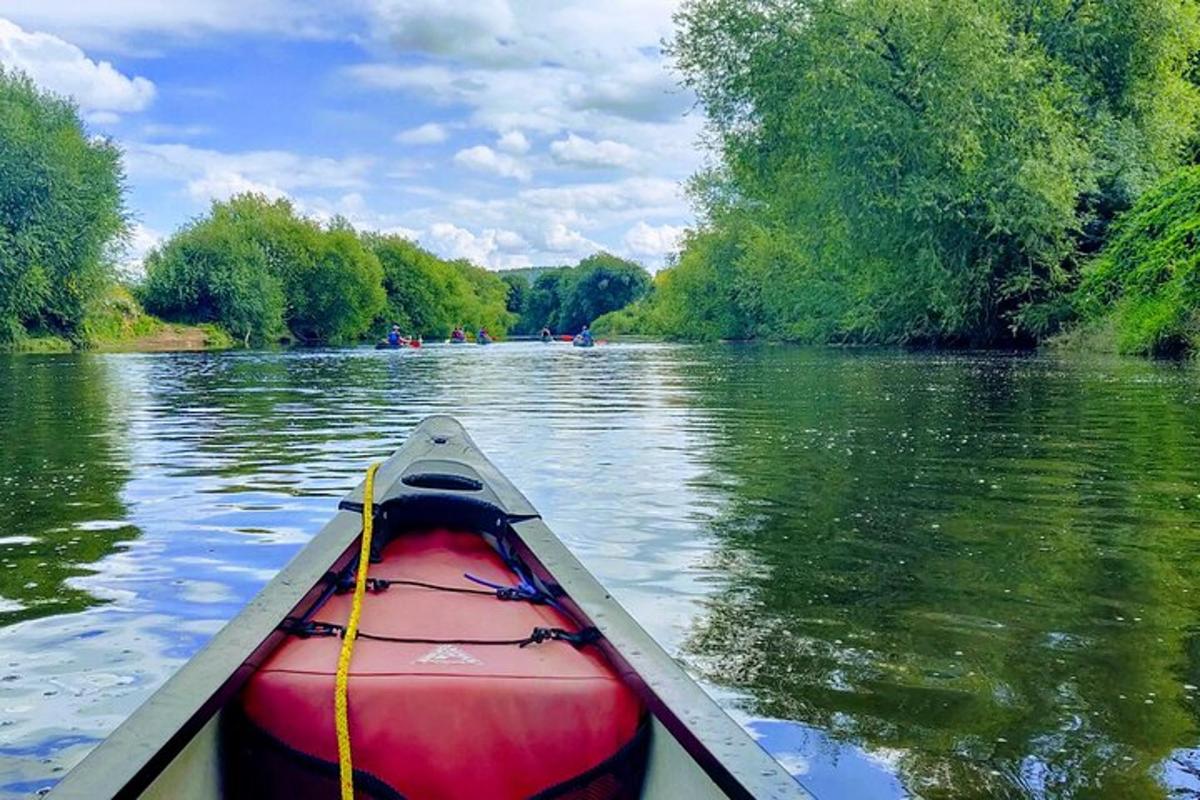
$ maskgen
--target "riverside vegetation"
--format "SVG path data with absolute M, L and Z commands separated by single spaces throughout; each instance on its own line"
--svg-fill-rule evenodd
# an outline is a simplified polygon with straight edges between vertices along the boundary
M 767 337 L 808 342 L 917 343 L 980 346 L 1031 345 L 1071 330 L 1076 341 L 1137 353 L 1166 354 L 1200 349 L 1200 288 L 1195 231 L 1200 215 L 1200 138 L 1197 134 L 1200 20 L 1193 0 L 687 0 L 676 16 L 677 32 L 668 47 L 706 114 L 714 166 L 693 178 L 690 188 L 701 223 L 687 236 L 674 266 L 660 273 L 647 300 L 602 321 L 598 328 L 699 339 Z
M 597 334 L 636 333 L 697 340 L 766 338 L 815 343 L 893 343 L 1007 347 L 1054 341 L 1140 354 L 1173 355 L 1200 351 L 1200 278 L 1195 231 L 1200 209 L 1200 10 L 1194 0 L 687 0 L 678 12 L 669 51 L 707 116 L 711 165 L 688 185 L 699 218 L 672 263 L 650 283 L 637 267 L 602 253 L 569 270 L 536 270 L 502 277 L 462 261 L 445 261 L 402 239 L 304 219 L 287 202 L 246 195 L 215 205 L 147 258 L 145 280 L 122 294 L 112 276 L 113 253 L 128 228 L 119 151 L 113 143 L 88 137 L 71 103 L 40 91 L 21 75 L 0 72 L 0 346 L 28 339 L 84 346 L 162 323 L 140 314 L 131 296 L 171 323 L 205 323 L 242 343 L 350 341 L 376 335 L 393 320 L 416 335 L 441 336 L 454 323 L 527 333 L 546 325 L 562 332 L 595 318 Z
M 520 275 L 501 276 L 463 260 L 443 260 L 400 236 L 356 231 L 342 218 L 323 224 L 300 215 L 289 201 L 249 193 L 214 203 L 208 213 L 189 222 L 145 258 L 144 277 L 134 283 L 120 280 L 115 266 L 129 226 L 120 153 L 114 142 L 89 136 L 72 102 L 39 89 L 23 74 L 0 71 L 0 349 L 59 350 L 76 348 L 139 349 L 260 345 L 275 342 L 346 343 L 380 336 L 394 323 L 411 334 L 440 339 L 456 324 L 487 328 L 495 335 L 553 324 L 570 329 L 638 298 L 649 285 L 649 276 L 640 266 L 601 252 L 576 266 L 544 270 L 531 288 Z

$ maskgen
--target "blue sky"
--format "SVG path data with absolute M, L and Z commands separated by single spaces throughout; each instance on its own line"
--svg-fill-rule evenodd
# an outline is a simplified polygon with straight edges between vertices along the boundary
M 493 268 L 571 262 L 601 247 L 657 268 L 673 250 L 691 215 L 679 184 L 700 166 L 701 116 L 660 52 L 660 42 L 670 35 L 674 0 L 611 0 L 606 3 L 528 0 L 344 0 L 199 0 L 187 4 L 155 0 L 0 0 L 0 63 L 21 68 L 46 87 L 75 97 L 92 131 L 117 138 L 125 152 L 130 208 L 137 222 L 128 260 L 135 261 L 147 248 L 217 200 L 247 189 L 291 198 L 303 212 L 323 219 L 341 213 L 360 227 L 404 233 L 444 256 L 464 257 Z

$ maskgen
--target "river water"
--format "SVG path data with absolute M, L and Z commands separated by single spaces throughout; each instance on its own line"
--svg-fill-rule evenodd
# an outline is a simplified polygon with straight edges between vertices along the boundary
M 221 627 L 318 529 L 369 461 L 388 455 L 424 415 L 452 412 L 621 603 L 820 799 L 891 800 L 904 797 L 1192 797 L 1200 788 L 1200 370 L 1131 360 L 1068 360 L 1052 356 L 915 354 L 760 346 L 613 345 L 590 350 L 533 343 L 384 352 L 363 349 L 205 354 L 0 356 L 0 796 L 27 797 L 52 784 Z

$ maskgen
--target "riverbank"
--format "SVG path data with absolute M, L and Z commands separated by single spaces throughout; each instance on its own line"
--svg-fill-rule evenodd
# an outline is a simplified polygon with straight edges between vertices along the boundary
M 61 337 L 49 335 L 28 337 L 0 351 L 1 352 L 26 354 L 37 353 L 65 353 L 78 351 L 99 352 L 158 352 L 219 350 L 231 348 L 235 345 L 232 339 L 216 326 L 207 325 L 199 326 L 178 325 L 160 322 L 160 327 L 152 332 L 128 338 L 90 342 L 84 346 L 78 346 Z
M 113 286 L 90 312 L 83 326 L 82 340 L 76 341 L 47 332 L 33 332 L 1 348 L 0 352 L 29 353 L 61 353 L 82 350 L 104 352 L 153 352 L 215 350 L 233 347 L 236 343 L 230 335 L 215 324 L 192 325 L 166 322 L 145 312 L 126 287 Z

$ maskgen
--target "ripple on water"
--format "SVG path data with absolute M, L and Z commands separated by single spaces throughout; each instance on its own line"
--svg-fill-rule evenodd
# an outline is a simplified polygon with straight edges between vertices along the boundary
M 1191 790 L 1196 772 L 1196 602 L 1200 597 L 1200 383 L 1196 372 L 1128 360 L 1077 364 L 1054 358 L 742 347 L 613 346 L 586 353 L 538 344 L 465 349 L 433 346 L 401 354 L 368 350 L 0 357 L 0 795 L 30 793 L 55 780 L 212 636 L 318 530 L 367 462 L 387 455 L 429 413 L 454 413 L 581 558 L 668 649 L 680 656 L 752 733 L 822 798 L 989 796 L 1158 796 Z

